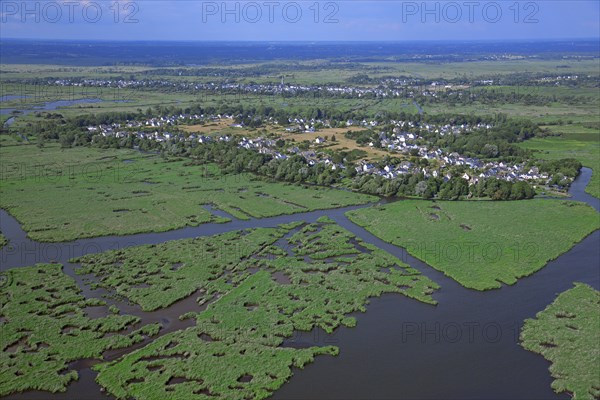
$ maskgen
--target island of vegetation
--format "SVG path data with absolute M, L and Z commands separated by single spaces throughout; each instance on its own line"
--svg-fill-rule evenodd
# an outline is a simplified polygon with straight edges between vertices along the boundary
M 195 318 L 195 327 L 165 335 L 143 348 L 113 362 L 98 365 L 98 382 L 117 398 L 200 398 L 204 395 L 230 399 L 267 398 L 291 376 L 293 367 L 301 367 L 320 354 L 337 354 L 337 348 L 312 346 L 302 349 L 289 342 L 295 331 L 309 332 L 317 327 L 330 334 L 340 325 L 355 326 L 356 320 L 346 314 L 364 310 L 369 298 L 384 293 L 398 293 L 435 305 L 431 295 L 439 286 L 396 258 L 373 246 L 362 242 L 327 218 L 321 218 L 316 224 L 297 223 L 271 228 L 240 231 L 218 236 L 168 242 L 154 246 L 143 246 L 81 257 L 82 274 L 100 277 L 99 285 L 115 290 L 147 309 L 163 307 L 190 293 L 205 307 L 190 311 L 181 318 Z
M 553 379 L 552 387 L 556 393 L 567 392 L 575 399 L 581 400 L 586 399 L 592 400 L 600 398 L 600 365 L 598 361 L 600 354 L 598 343 L 598 328 L 600 324 L 600 292 L 585 284 L 575 283 L 574 287 L 560 294 L 553 303 L 536 315 L 535 319 L 529 319 L 525 321 L 520 337 L 523 347 L 528 350 L 540 354 L 552 363 L 550 369 Z
M 503 284 L 514 284 L 518 279 L 532 274 L 540 269 L 550 260 L 555 259 L 600 226 L 597 212 L 587 204 L 570 201 L 543 199 L 526 201 L 504 202 L 480 201 L 448 202 L 432 202 L 417 200 L 409 200 L 348 212 L 348 216 L 351 220 L 385 241 L 406 248 L 409 253 L 444 273 L 466 287 L 479 290 L 498 288 Z
M 130 315 L 120 315 L 118 309 L 108 307 L 105 301 L 84 297 L 73 279 L 62 272 L 60 264 L 39 265 L 3 271 L 5 279 L 0 290 L 1 313 L 0 318 L 0 346 L 2 350 L 0 357 L 2 367 L 0 371 L 0 395 L 30 390 L 57 392 L 66 390 L 67 385 L 78 378 L 77 372 L 70 367 L 70 363 L 83 359 L 100 358 L 104 350 L 128 347 L 158 333 L 160 326 L 155 324 L 136 327 L 141 319 Z M 99 318 L 92 318 L 87 314 L 102 312 L 107 316 Z

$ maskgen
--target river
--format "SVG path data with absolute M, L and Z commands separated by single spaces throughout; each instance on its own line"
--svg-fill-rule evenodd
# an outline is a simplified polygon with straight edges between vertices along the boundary
M 0 115 L 7 115 L 12 114 L 13 116 L 8 119 L 4 124 L 7 127 L 13 124 L 18 116 L 26 115 L 34 112 L 49 111 L 57 110 L 62 107 L 68 107 L 73 105 L 105 102 L 104 100 L 97 98 L 81 98 L 83 99 L 67 100 L 59 100 L 44 102 L 40 105 L 31 107 L 28 105 L 26 109 L 14 108 L 4 108 L 0 107 Z M 0 102 L 11 100 L 27 98 L 31 96 L 10 96 L 6 95 L 1 97 Z M 120 103 L 127 102 L 127 100 L 114 100 L 111 102 Z
M 525 319 L 533 317 L 555 299 L 556 295 L 572 287 L 573 282 L 584 282 L 600 289 L 599 253 L 600 231 L 596 231 L 538 272 L 529 277 L 521 279 L 514 285 L 484 292 L 467 289 L 407 253 L 404 249 L 384 242 L 348 220 L 343 213 L 363 206 L 344 208 L 245 221 L 237 220 L 223 224 L 209 224 L 167 232 L 96 238 L 64 243 L 39 243 L 28 239 L 17 221 L 4 210 L 0 210 L 0 229 L 10 242 L 0 252 L 2 269 L 26 266 L 39 262 L 60 262 L 65 264 L 65 272 L 76 280 L 84 295 L 98 297 L 103 294 L 101 290 L 91 290 L 74 271 L 77 266 L 67 262 L 72 257 L 112 249 L 215 234 L 238 229 L 267 227 L 298 220 L 312 222 L 321 216 L 328 216 L 366 242 L 373 244 L 398 257 L 442 286 L 433 296 L 439 303 L 436 307 L 399 295 L 386 295 L 371 300 L 366 313 L 355 314 L 358 323 L 356 328 L 340 328 L 332 335 L 325 335 L 319 330 L 294 336 L 298 345 L 337 345 L 341 349 L 338 357 L 321 356 L 302 370 L 295 370 L 292 379 L 276 392 L 273 399 L 448 399 L 459 398 L 488 399 L 568 399 L 568 395 L 556 395 L 550 387 L 552 379 L 548 370 L 550 364 L 541 356 L 524 350 L 518 343 L 518 335 Z M 81 372 L 79 381 L 71 385 L 67 392 L 53 395 L 43 392 L 31 392 L 7 397 L 13 399 L 87 399 L 108 398 L 100 391 L 87 362 L 73 364 Z M 183 311 L 199 307 L 190 297 L 164 310 L 146 314 L 137 307 L 110 300 L 108 304 L 116 304 L 125 312 L 142 317 L 144 322 L 162 322 L 166 332 L 186 327 L 176 319 Z M 591 169 L 585 168 L 569 190 L 573 199 L 586 202 L 600 212 L 600 200 L 583 192 L 591 177 Z

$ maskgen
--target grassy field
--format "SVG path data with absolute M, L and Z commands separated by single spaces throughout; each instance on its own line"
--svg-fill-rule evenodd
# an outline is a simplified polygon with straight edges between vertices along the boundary
M 40 390 L 53 392 L 64 391 L 70 382 L 77 379 L 79 374 L 68 365 L 73 361 L 92 358 L 99 359 L 105 349 L 126 347 L 143 340 L 145 336 L 152 336 L 158 333 L 159 325 L 147 325 L 135 331 L 130 329 L 140 321 L 137 317 L 108 312 L 106 318 L 88 318 L 89 309 L 107 308 L 105 302 L 95 299 L 85 299 L 73 279 L 62 273 L 60 265 L 41 265 L 4 271 L 7 284 L 0 286 L 1 313 L 0 318 L 0 346 L 2 350 L 0 354 L 0 395 L 29 390 Z
M 556 72 L 566 74 L 597 75 L 600 67 L 598 59 L 584 60 L 573 60 L 557 58 L 553 60 L 525 59 L 458 62 L 436 62 L 428 60 L 424 62 L 361 62 L 359 69 L 354 62 L 348 65 L 337 63 L 337 68 L 318 68 L 319 65 L 329 65 L 328 60 L 295 60 L 290 62 L 278 61 L 277 64 L 281 66 L 281 72 L 269 72 L 260 76 L 246 78 L 256 82 L 280 82 L 282 73 L 286 74 L 285 81 L 294 84 L 307 84 L 342 83 L 356 74 L 365 73 L 372 77 L 391 76 L 396 75 L 421 79 L 452 79 L 465 77 L 475 79 L 512 74 L 519 72 L 557 74 Z M 0 64 L 5 80 L 32 78 L 65 78 L 76 77 L 106 79 L 133 75 L 140 79 L 143 71 L 158 71 L 166 68 L 143 66 L 103 66 L 83 67 L 45 64 Z M 271 63 L 222 64 L 223 70 L 242 71 L 249 68 L 254 69 L 258 65 Z M 318 67 L 312 69 L 287 72 L 287 65 L 296 66 L 300 65 Z M 170 76 L 170 78 L 185 81 L 201 81 L 203 77 Z M 182 67 L 177 68 L 194 70 L 195 67 Z M 220 65 L 213 64 L 209 67 L 217 67 Z M 162 76 L 159 72 L 155 76 Z
M 551 129 L 556 133 L 562 134 L 562 137 L 556 137 L 534 138 L 519 144 L 520 147 L 536 151 L 534 154 L 537 158 L 549 160 L 567 158 L 574 158 L 578 160 L 585 166 L 590 168 L 594 171 L 591 180 L 586 189 L 586 191 L 596 197 L 600 198 L 600 131 L 582 127 L 572 127 L 552 126 Z
M 600 328 L 600 292 L 585 284 L 576 283 L 575 287 L 560 294 L 552 304 L 537 314 L 535 319 L 526 320 L 522 330 L 520 338 L 525 349 L 540 354 L 552 363 L 550 371 L 554 379 L 552 387 L 556 393 L 567 392 L 575 399 L 587 399 L 591 400 L 600 398 L 600 346 L 599 342 Z
M 394 64 L 384 63 L 383 66 L 390 66 L 390 70 L 381 71 L 381 75 L 389 75 L 391 70 L 395 73 L 422 79 L 449 79 L 465 77 L 472 79 L 478 79 L 496 75 L 508 75 L 516 72 L 543 73 L 554 74 L 561 70 L 556 67 L 560 66 L 569 66 L 561 72 L 588 74 L 597 77 L 600 65 L 598 59 L 590 60 L 540 60 L 524 59 L 519 60 L 476 61 L 472 62 L 439 62 L 417 63 L 403 62 Z M 365 65 L 372 66 L 382 65 L 382 63 L 365 63 Z
M 1 248 L 7 244 L 8 244 L 8 241 L 4 235 L 0 232 L 0 248 Z
M 325 217 L 313 224 L 297 223 L 271 228 L 262 228 L 191 240 L 172 241 L 158 246 L 145 246 L 83 257 L 81 272 L 99 275 L 107 288 L 121 291 L 132 300 L 147 306 L 146 300 L 135 293 L 135 287 L 143 283 L 158 295 L 174 298 L 161 282 L 190 282 L 193 291 L 200 287 L 199 303 L 209 305 L 204 311 L 192 310 L 181 318 L 196 318 L 196 326 L 163 336 L 142 349 L 111 363 L 98 365 L 98 382 L 117 398 L 201 398 L 202 394 L 224 399 L 261 399 L 269 396 L 291 376 L 293 367 L 301 368 L 319 354 L 337 354 L 338 348 L 317 344 L 301 349 L 281 345 L 297 331 L 309 331 L 316 327 L 330 333 L 340 326 L 355 326 L 356 320 L 346 314 L 364 310 L 369 298 L 386 293 L 399 293 L 426 303 L 436 304 L 430 295 L 438 288 L 436 284 L 388 253 L 361 241 Z
M 444 103 L 428 104 L 422 105 L 426 114 L 440 114 L 455 113 L 461 115 L 477 115 L 484 116 L 497 113 L 501 113 L 509 115 L 514 118 L 528 119 L 535 123 L 542 124 L 560 119 L 568 119 L 576 121 L 597 119 L 597 113 L 598 105 L 584 102 L 576 106 L 559 103 L 553 103 L 549 106 L 535 105 L 527 105 L 516 103 L 496 103 L 492 104 L 476 103 L 465 105 L 453 105 Z
M 30 237 L 40 241 L 66 241 L 78 238 L 169 230 L 214 221 L 223 223 L 226 219 L 212 215 L 203 205 L 211 205 L 241 219 L 258 218 L 367 203 L 375 197 L 333 189 L 264 182 L 251 174 L 223 175 L 215 165 L 190 166 L 184 161 L 166 161 L 159 157 L 128 150 L 104 150 L 85 148 L 62 149 L 54 145 L 41 148 L 31 145 L 0 147 L 0 158 L 2 162 L 2 176 L 0 182 L 0 207 L 6 209 L 20 221 Z
M 406 248 L 409 253 L 448 275 L 465 287 L 480 290 L 497 288 L 503 284 L 514 284 L 518 279 L 532 274 L 542 268 L 546 263 L 568 250 L 587 235 L 600 227 L 600 220 L 596 211 L 585 204 L 568 201 L 552 200 L 538 200 L 503 202 L 433 202 L 414 200 L 407 200 L 381 206 L 358 210 L 347 213 L 350 219 L 386 241 Z

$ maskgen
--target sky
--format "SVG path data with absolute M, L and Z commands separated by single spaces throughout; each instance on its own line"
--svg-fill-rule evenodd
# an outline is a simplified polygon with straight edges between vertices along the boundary
M 570 0 L 516 1 L 512 0 L 480 1 L 463 0 L 453 1 L 364 1 L 356 0 L 334 1 L 283 1 L 275 0 L 253 1 L 147 0 L 94 0 L 22 1 L 0 0 L 0 38 L 104 40 L 280 41 L 365 41 L 464 40 L 551 39 L 600 38 L 600 0 Z

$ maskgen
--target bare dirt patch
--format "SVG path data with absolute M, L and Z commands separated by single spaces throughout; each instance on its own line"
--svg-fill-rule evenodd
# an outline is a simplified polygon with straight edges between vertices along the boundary
M 380 149 L 376 149 L 368 146 L 360 147 L 355 140 L 349 139 L 343 135 L 348 131 L 361 131 L 367 129 L 363 127 L 353 127 L 337 128 L 329 128 L 320 130 L 316 132 L 307 132 L 297 133 L 287 132 L 281 133 L 281 137 L 285 139 L 295 139 L 297 143 L 307 140 L 314 144 L 315 139 L 319 137 L 323 138 L 328 137 L 329 140 L 325 143 L 323 148 L 338 150 L 346 149 L 348 150 L 352 150 L 356 149 L 365 151 L 367 154 L 369 159 L 379 159 L 391 154 L 386 151 Z M 332 143 L 331 138 L 334 134 L 336 137 L 336 141 Z
M 209 134 L 223 129 L 228 128 L 234 123 L 234 119 L 219 119 L 221 120 L 210 122 L 205 123 L 207 124 L 183 125 L 177 126 L 182 130 L 188 133 L 192 133 Z

